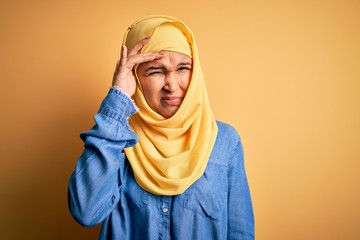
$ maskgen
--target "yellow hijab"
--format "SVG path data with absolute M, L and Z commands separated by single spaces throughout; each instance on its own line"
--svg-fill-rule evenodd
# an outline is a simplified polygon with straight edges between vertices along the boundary
M 148 36 L 152 36 L 150 42 L 143 48 L 141 52 L 155 52 L 163 50 L 180 52 L 191 57 L 193 61 L 191 81 L 185 97 L 177 112 L 171 118 L 165 118 L 151 109 L 145 99 L 138 78 L 136 92 L 133 97 L 136 104 L 140 111 L 129 119 L 130 125 L 139 137 L 139 141 L 134 147 L 124 149 L 135 175 L 135 179 L 140 186 L 147 191 L 159 195 L 175 195 L 183 193 L 186 189 L 203 175 L 215 142 L 218 130 L 215 119 L 211 110 L 204 79 L 199 60 L 198 52 L 192 31 L 178 19 L 168 16 L 151 16 L 136 22 L 129 27 L 124 37 L 124 43 L 129 50 L 140 40 Z

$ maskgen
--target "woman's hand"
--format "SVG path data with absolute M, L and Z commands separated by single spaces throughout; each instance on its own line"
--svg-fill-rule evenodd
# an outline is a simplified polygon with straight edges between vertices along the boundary
M 114 73 L 113 78 L 112 86 L 122 89 L 126 94 L 131 97 L 135 93 L 136 85 L 136 81 L 133 69 L 135 65 L 161 58 L 163 54 L 157 53 L 140 53 L 140 50 L 150 41 L 150 37 L 146 37 L 138 42 L 133 48 L 128 51 L 127 47 L 124 44 L 122 47 L 120 59 L 117 63 Z

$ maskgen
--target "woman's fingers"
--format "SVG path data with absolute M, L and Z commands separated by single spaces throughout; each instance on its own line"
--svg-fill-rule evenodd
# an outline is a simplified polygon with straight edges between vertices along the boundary
M 120 59 L 120 64 L 122 65 L 126 65 L 127 59 L 127 48 L 124 44 L 122 47 Z
M 150 41 L 150 36 L 139 41 L 132 49 L 128 50 L 125 45 L 122 46 L 120 55 L 120 59 L 117 63 L 113 78 L 113 86 L 118 87 L 126 92 L 130 97 L 134 94 L 136 87 L 136 82 L 135 77 L 133 71 L 134 66 L 142 63 L 151 61 L 162 58 L 163 54 L 157 52 L 153 53 L 149 52 L 145 53 L 140 52 L 143 47 Z
M 150 41 L 151 37 L 147 37 L 143 39 L 142 39 L 136 43 L 134 47 L 129 51 L 128 56 L 132 56 L 138 54 L 141 49 Z
M 157 53 L 139 53 L 142 48 L 149 42 L 151 38 L 147 37 L 137 42 L 133 48 L 129 50 L 127 48 L 124 44 L 122 48 L 120 59 L 120 70 L 131 70 L 135 65 L 161 58 L 163 54 Z
M 131 68 L 136 65 L 139 64 L 146 62 L 151 61 L 162 58 L 163 56 L 163 54 L 159 53 L 152 53 L 148 52 L 150 53 L 143 53 L 134 55 L 130 57 L 128 57 L 127 62 L 127 66 L 131 67 Z

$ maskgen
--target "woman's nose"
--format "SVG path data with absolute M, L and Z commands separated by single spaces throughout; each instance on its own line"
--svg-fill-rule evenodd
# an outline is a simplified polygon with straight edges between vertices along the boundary
M 165 79 L 165 84 L 163 88 L 167 91 L 170 92 L 175 92 L 177 90 L 178 86 L 178 82 L 177 82 L 175 74 L 170 72 L 171 73 L 166 74 Z

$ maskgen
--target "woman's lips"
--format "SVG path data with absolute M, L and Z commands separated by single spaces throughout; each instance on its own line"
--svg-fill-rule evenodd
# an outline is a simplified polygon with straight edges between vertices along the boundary
M 181 97 L 164 97 L 160 100 L 163 102 L 167 104 L 168 105 L 175 106 L 179 106 L 182 102 L 183 98 Z

